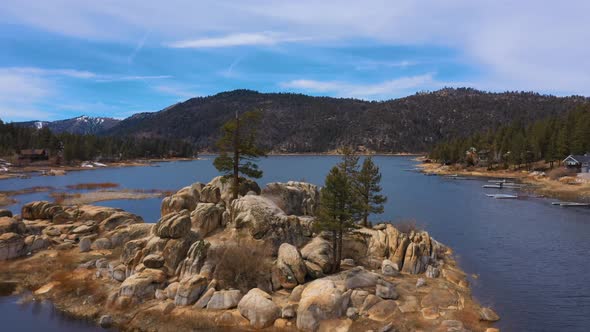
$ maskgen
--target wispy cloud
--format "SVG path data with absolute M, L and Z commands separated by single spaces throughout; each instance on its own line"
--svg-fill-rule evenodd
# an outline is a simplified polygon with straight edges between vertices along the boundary
M 268 46 L 282 43 L 308 40 L 308 38 L 298 37 L 290 37 L 275 33 L 237 33 L 218 37 L 212 37 L 184 40 L 178 41 L 166 44 L 172 48 L 216 48 L 242 46 Z
M 138 42 L 136 46 L 127 58 L 127 62 L 132 64 L 135 58 L 143 48 L 150 34 L 150 32 L 149 31 L 144 34 L 144 35 Z
M 156 80 L 172 78 L 172 75 L 132 75 L 128 76 L 108 75 L 102 75 L 94 81 L 99 82 L 105 82 L 128 81 L 143 81 Z
M 416 61 L 405 60 L 399 61 L 390 61 L 368 60 L 354 61 L 354 68 L 357 70 L 376 70 L 384 68 L 404 68 L 420 64 Z
M 368 83 L 364 84 L 339 81 L 327 81 L 303 79 L 294 80 L 278 84 L 283 88 L 290 90 L 304 91 L 310 93 L 328 93 L 343 97 L 352 97 L 366 99 L 385 99 L 397 97 L 405 95 L 410 91 L 418 89 L 434 89 L 446 86 L 452 86 L 465 85 L 462 83 L 441 82 L 436 80 L 432 73 L 427 74 L 397 78 L 376 83 Z
M 10 67 L 6 68 L 0 68 L 0 73 L 6 74 L 9 73 L 17 74 L 32 77 L 62 77 L 78 79 L 87 79 L 99 82 L 133 81 L 145 81 L 172 78 L 172 75 L 130 75 L 108 74 L 101 74 L 89 71 L 72 69 L 52 69 L 32 67 Z
M 36 75 L 31 71 L 0 68 L 0 117 L 4 119 L 17 119 L 46 118 L 49 114 L 40 110 L 37 106 L 37 103 L 45 98 L 52 96 L 56 91 L 50 81 Z
M 160 93 L 167 94 L 165 95 L 170 95 L 186 99 L 200 96 L 201 95 L 197 93 L 192 91 L 188 88 L 176 85 L 158 85 L 153 87 L 154 90 Z

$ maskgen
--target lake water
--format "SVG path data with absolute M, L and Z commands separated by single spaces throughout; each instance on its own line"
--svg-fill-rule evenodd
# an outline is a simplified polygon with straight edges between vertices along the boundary
M 535 198 L 512 200 L 489 199 L 485 194 L 499 192 L 494 189 L 482 189 L 483 180 L 453 180 L 406 171 L 417 164 L 408 157 L 375 157 L 382 172 L 382 185 L 388 198 L 385 213 L 372 219 L 388 221 L 414 220 L 434 237 L 453 248 L 461 266 L 467 273 L 479 275 L 472 282 L 475 297 L 484 305 L 491 305 L 503 319 L 496 325 L 503 331 L 588 331 L 590 324 L 590 282 L 586 279 L 590 269 L 588 255 L 590 251 L 590 208 L 563 208 L 550 205 L 551 200 Z M 14 190 L 37 186 L 53 186 L 60 192 L 66 185 L 87 182 L 115 182 L 128 189 L 159 189 L 176 190 L 196 181 L 207 182 L 217 174 L 209 159 L 186 162 L 159 163 L 156 167 L 132 167 L 73 172 L 61 177 L 35 177 L 28 179 L 13 179 L 0 181 L 0 190 Z M 276 181 L 300 180 L 320 184 L 331 167 L 340 160 L 336 156 L 274 156 L 261 160 L 260 165 L 266 174 L 258 181 L 261 186 Z M 140 215 L 148 222 L 155 222 L 159 216 L 160 198 L 135 201 L 113 201 L 96 203 L 100 205 L 118 207 Z M 22 202 L 49 198 L 46 192 L 15 197 Z M 16 212 L 20 209 L 18 204 L 9 208 Z M 504 188 L 503 193 L 512 192 Z

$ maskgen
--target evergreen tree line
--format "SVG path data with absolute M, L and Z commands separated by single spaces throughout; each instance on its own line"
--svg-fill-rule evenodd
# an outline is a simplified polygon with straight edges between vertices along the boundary
M 496 164 L 506 166 L 517 166 L 543 160 L 551 163 L 562 160 L 570 154 L 582 154 L 590 152 L 590 106 L 584 105 L 570 112 L 565 116 L 555 116 L 536 121 L 526 126 L 523 121 L 516 121 L 511 124 L 496 129 L 478 133 L 472 136 L 454 139 L 440 143 L 434 147 L 429 156 L 433 159 L 446 163 L 464 163 L 468 165 L 476 164 L 485 157 L 490 167 Z
M 8 157 L 16 154 L 25 149 L 47 149 L 51 157 L 60 155 L 63 161 L 68 162 L 99 159 L 104 160 L 123 160 L 141 158 L 186 157 L 191 157 L 195 152 L 191 144 L 180 140 L 149 138 L 121 137 L 88 135 L 82 135 L 66 133 L 55 134 L 47 128 L 38 129 L 3 123 L 0 119 L 0 156 Z

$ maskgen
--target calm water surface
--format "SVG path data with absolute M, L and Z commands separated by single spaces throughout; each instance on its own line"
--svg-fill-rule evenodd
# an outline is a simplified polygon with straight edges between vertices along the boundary
M 439 240 L 453 248 L 464 271 L 480 276 L 472 280 L 474 295 L 483 305 L 491 305 L 503 318 L 497 325 L 504 331 L 590 331 L 590 283 L 586 277 L 590 271 L 588 255 L 590 251 L 590 208 L 562 208 L 549 205 L 551 200 L 534 198 L 514 200 L 497 200 L 486 197 L 484 193 L 495 193 L 494 189 L 482 189 L 483 180 L 464 181 L 448 179 L 405 171 L 415 166 L 415 162 L 406 157 L 375 157 L 383 175 L 382 182 L 384 192 L 389 198 L 384 214 L 373 218 L 377 220 L 414 220 Z M 161 163 L 154 167 L 134 167 L 73 172 L 61 177 L 38 177 L 0 181 L 0 190 L 13 190 L 36 186 L 54 186 L 59 192 L 67 185 L 85 182 L 115 182 L 128 189 L 163 189 L 176 190 L 195 181 L 207 182 L 217 174 L 209 159 L 196 161 Z M 261 186 L 273 181 L 303 180 L 320 185 L 331 167 L 339 161 L 339 157 L 325 156 L 273 156 L 259 162 L 266 175 L 259 182 Z M 135 201 L 109 201 L 96 204 L 121 208 L 140 215 L 148 222 L 155 222 L 159 216 L 160 198 Z M 15 197 L 22 202 L 49 198 L 47 192 Z M 6 305 L 0 302 L 0 317 L 4 318 Z M 42 322 L 46 320 L 45 316 L 28 317 Z M 9 207 L 16 213 L 19 208 L 19 204 Z

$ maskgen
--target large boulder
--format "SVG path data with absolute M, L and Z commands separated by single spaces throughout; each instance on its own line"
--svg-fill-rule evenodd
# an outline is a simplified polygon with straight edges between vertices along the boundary
M 221 226 L 223 213 L 225 212 L 225 208 L 222 204 L 206 203 L 199 203 L 194 210 L 191 212 L 190 217 L 192 225 L 193 230 L 201 235 L 201 237 L 205 237 L 213 231 Z
M 217 188 L 219 193 L 219 198 L 211 199 L 201 201 L 208 202 L 217 203 L 222 200 L 227 206 L 232 201 L 233 195 L 232 188 L 231 190 L 232 179 L 221 176 L 218 176 L 211 180 L 207 185 L 214 192 L 215 192 L 213 188 Z M 257 194 L 261 192 L 260 188 L 256 182 L 246 178 L 240 177 L 238 191 L 238 196 L 246 196 L 247 193 L 252 191 Z M 214 197 L 216 197 L 216 193 Z
M 301 296 L 297 311 L 297 328 L 307 331 L 314 331 L 318 329 L 319 325 L 322 320 L 337 318 L 341 317 L 345 312 L 348 305 L 349 298 L 345 296 L 332 280 L 324 279 L 317 279 L 306 286 Z
M 188 210 L 183 210 L 179 212 L 172 212 L 161 217 L 158 221 L 154 227 L 155 234 L 161 238 L 170 238 L 175 239 L 180 238 L 184 236 L 190 232 L 191 228 L 191 223 L 190 216 Z
M 165 273 L 160 270 L 152 269 L 145 269 L 142 271 L 132 275 L 123 281 L 120 287 L 119 292 L 119 296 L 133 297 L 141 300 L 146 299 L 152 299 L 155 295 L 156 289 L 162 289 L 166 279 Z
M 9 210 L 4 209 L 0 209 L 0 217 L 13 217 L 13 215 L 11 211 Z
M 83 221 L 93 221 L 100 222 L 106 219 L 112 215 L 118 212 L 125 212 L 121 209 L 100 206 L 88 205 L 78 206 L 69 208 L 68 211 L 70 214 L 74 215 L 76 220 Z
M 175 297 L 175 305 L 190 305 L 196 302 L 206 289 L 208 284 L 208 280 L 204 277 L 200 275 L 196 275 L 184 279 L 180 281 Z
M 240 290 L 234 290 L 229 290 L 215 291 L 213 295 L 209 301 L 207 305 L 207 309 L 216 310 L 222 310 L 234 308 L 237 306 L 242 297 L 242 294 Z
M 241 315 L 245 317 L 250 321 L 250 325 L 258 329 L 265 328 L 273 325 L 274 321 L 281 316 L 281 309 L 272 301 L 272 297 L 267 293 L 257 288 L 254 288 L 249 291 L 240 301 L 238 305 L 238 309 Z
M 190 232 L 185 237 L 177 239 L 162 239 L 154 242 L 156 243 L 154 247 L 149 246 L 152 243 L 148 243 L 148 253 L 160 253 L 164 258 L 164 266 L 171 275 L 176 273 L 179 265 L 186 257 L 188 251 L 196 239 L 194 233 Z M 159 250 L 161 244 L 163 248 Z
M 23 249 L 25 245 L 24 239 L 21 235 L 14 233 L 5 233 L 0 235 L 0 260 L 5 260 L 10 259 L 21 256 L 23 253 Z
M 293 288 L 299 284 L 303 284 L 305 282 L 305 278 L 307 271 L 305 263 L 301 255 L 295 246 L 284 242 L 279 248 L 278 254 L 277 263 L 279 281 L 282 287 L 289 289 Z
M 21 210 L 21 215 L 23 219 L 30 220 L 42 219 L 60 221 L 60 222 L 69 219 L 69 215 L 64 211 L 63 207 L 57 204 L 46 201 L 34 201 L 36 202 L 31 202 L 24 205 Z
M 346 289 L 367 288 L 371 288 L 376 286 L 379 281 L 379 275 L 366 270 L 361 267 L 356 267 L 347 272 L 345 281 L 345 285 Z
M 288 216 L 272 201 L 266 197 L 255 195 L 247 195 L 231 202 L 232 220 L 232 224 L 235 228 L 240 229 L 247 230 L 251 236 L 257 239 L 263 239 L 277 246 L 284 242 L 299 245 L 305 241 L 305 231 L 298 217 L 294 216 Z
M 192 275 L 199 274 L 204 264 L 207 257 L 207 253 L 210 245 L 207 241 L 201 240 L 193 243 L 189 249 L 187 253 L 186 258 L 179 264 L 177 274 L 181 279 Z
M 200 190 L 203 185 L 199 183 L 194 184 L 183 188 L 174 194 L 170 196 L 166 197 L 162 200 L 161 209 L 161 216 L 167 215 L 172 212 L 179 212 L 186 209 L 186 210 L 190 211 L 194 210 L 196 206 L 200 199 Z
M 13 233 L 22 234 L 26 232 L 26 225 L 21 221 L 15 219 L 11 217 L 0 217 L 0 234 L 9 233 Z
M 141 217 L 131 213 L 123 211 L 118 211 L 113 213 L 106 218 L 100 222 L 99 227 L 101 231 L 109 231 L 113 230 L 122 225 L 129 225 L 139 223 L 143 223 L 143 219 Z
M 319 188 L 315 185 L 309 183 L 290 181 L 286 183 L 281 183 L 277 182 L 268 184 L 262 191 L 261 195 L 268 197 L 276 203 L 286 214 L 293 215 L 316 215 L 319 205 L 319 199 L 320 195 Z
M 332 268 L 332 262 L 333 252 L 331 243 L 319 236 L 314 238 L 301 249 L 301 254 L 303 258 L 307 261 L 312 263 L 320 267 L 323 273 L 329 273 Z

